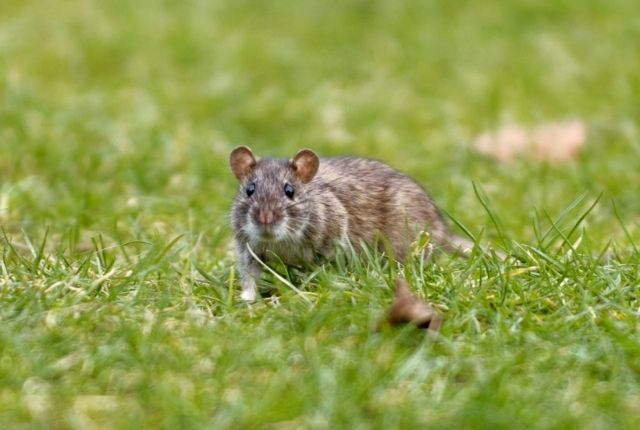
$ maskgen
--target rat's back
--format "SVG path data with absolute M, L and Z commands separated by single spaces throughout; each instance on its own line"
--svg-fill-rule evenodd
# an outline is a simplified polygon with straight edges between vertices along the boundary
M 436 247 L 447 246 L 450 233 L 438 209 L 422 187 L 402 173 L 379 161 L 354 157 L 321 158 L 318 174 L 309 185 L 316 188 L 317 192 L 313 193 L 321 198 L 328 193 L 333 194 L 340 202 L 347 214 L 347 229 L 349 240 L 354 247 L 358 248 L 362 242 L 371 245 L 377 242 L 382 235 L 391 245 L 395 258 L 402 260 L 419 231 L 428 231 Z

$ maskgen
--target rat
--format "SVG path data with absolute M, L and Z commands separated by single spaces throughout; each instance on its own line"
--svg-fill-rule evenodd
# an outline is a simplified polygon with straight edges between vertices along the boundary
M 418 183 L 381 161 L 349 156 L 320 158 L 311 149 L 302 149 L 290 159 L 256 158 L 247 146 L 239 146 L 231 152 L 229 160 L 231 170 L 239 182 L 239 191 L 233 203 L 231 214 L 237 261 L 241 285 L 241 299 L 253 302 L 257 297 L 256 281 L 262 272 L 261 266 L 252 253 L 263 261 L 276 257 L 287 265 L 307 265 L 331 259 L 339 248 L 360 252 L 364 246 L 380 248 L 398 261 L 403 261 L 411 251 L 411 245 L 422 231 L 428 231 L 433 248 L 465 255 L 473 250 L 473 242 L 455 235 L 449 229 L 441 213 L 427 193 Z

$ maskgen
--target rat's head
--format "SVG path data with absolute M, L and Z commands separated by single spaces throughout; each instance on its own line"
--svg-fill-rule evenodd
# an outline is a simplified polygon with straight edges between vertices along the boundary
M 308 222 L 308 205 L 305 185 L 313 179 L 319 169 L 319 159 L 313 151 L 306 149 L 299 151 L 291 160 L 275 159 L 256 159 L 250 149 L 244 146 L 239 146 L 230 153 L 230 168 L 240 183 L 240 189 L 234 207 L 234 226 L 237 231 L 243 230 L 253 240 L 282 240 L 296 237 L 301 234 L 304 227 Z

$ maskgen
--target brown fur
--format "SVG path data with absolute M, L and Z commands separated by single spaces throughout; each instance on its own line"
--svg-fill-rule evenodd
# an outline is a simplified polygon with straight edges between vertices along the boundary
M 287 264 L 313 263 L 319 259 L 331 259 L 337 247 L 352 247 L 359 252 L 363 245 L 376 246 L 393 254 L 394 259 L 402 260 L 408 255 L 410 245 L 421 231 L 429 231 L 434 247 L 450 251 L 473 245 L 452 235 L 439 211 L 422 187 L 408 177 L 379 161 L 353 157 L 319 158 L 310 150 L 301 150 L 292 160 L 274 159 L 255 160 L 248 147 L 240 147 L 232 152 L 230 159 L 231 168 L 240 181 L 240 190 L 233 204 L 232 219 L 244 300 L 255 300 L 255 278 L 260 275 L 261 268 L 248 251 L 247 244 L 260 257 L 276 256 Z M 284 190 L 285 184 L 290 184 L 295 191 L 292 199 L 286 196 Z M 246 192 L 248 184 L 255 184 L 255 192 L 249 197 Z

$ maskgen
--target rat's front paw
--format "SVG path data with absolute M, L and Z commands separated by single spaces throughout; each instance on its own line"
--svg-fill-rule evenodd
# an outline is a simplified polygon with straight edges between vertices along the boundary
M 256 301 L 257 297 L 257 295 L 255 289 L 251 289 L 249 290 L 243 290 L 240 295 L 241 300 L 242 300 L 246 302 L 251 302 Z

